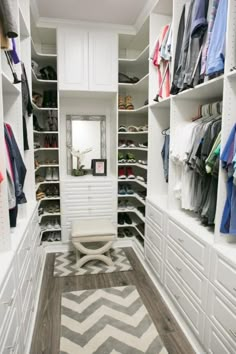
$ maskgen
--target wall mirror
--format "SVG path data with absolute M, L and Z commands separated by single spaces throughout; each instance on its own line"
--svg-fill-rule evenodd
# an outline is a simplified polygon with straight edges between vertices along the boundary
M 91 169 L 91 159 L 106 159 L 106 117 L 102 115 L 67 115 L 66 118 L 67 150 L 67 168 L 68 174 L 73 174 L 74 171 L 79 170 L 80 166 L 83 165 L 83 170 L 87 172 Z

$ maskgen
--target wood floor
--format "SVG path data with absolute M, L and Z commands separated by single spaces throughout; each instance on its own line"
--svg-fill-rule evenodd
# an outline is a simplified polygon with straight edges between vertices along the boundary
M 136 286 L 145 305 L 169 353 L 170 354 L 194 354 L 193 350 L 168 309 L 162 301 L 160 296 L 134 252 L 131 248 L 125 248 L 124 250 L 133 267 L 133 271 L 104 274 L 54 278 L 52 274 L 53 270 L 54 254 L 48 254 L 47 256 L 43 279 L 37 316 L 31 348 L 31 354 L 59 354 L 60 326 L 60 309 L 61 293 L 66 292 L 87 289 L 103 288 L 119 286 L 132 285 Z

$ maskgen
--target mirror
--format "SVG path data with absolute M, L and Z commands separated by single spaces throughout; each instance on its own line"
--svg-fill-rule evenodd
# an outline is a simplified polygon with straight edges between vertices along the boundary
M 67 135 L 67 151 L 68 173 L 72 174 L 73 170 L 79 170 L 82 164 L 84 170 L 91 170 L 91 159 L 106 159 L 106 121 L 105 116 L 85 115 L 66 115 Z

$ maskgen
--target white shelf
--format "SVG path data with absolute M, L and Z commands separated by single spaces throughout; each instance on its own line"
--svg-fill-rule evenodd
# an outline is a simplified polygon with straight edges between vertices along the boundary
M 52 64 L 56 65 L 57 60 L 57 56 L 58 55 L 54 54 L 41 53 L 36 50 L 35 46 L 33 41 L 31 41 L 31 43 L 32 59 L 34 60 L 38 63 L 42 65 L 52 65 Z
M 35 188 L 36 192 L 41 185 L 52 184 L 58 184 L 61 182 L 59 181 L 42 181 L 44 182 L 40 182 L 35 185 Z
M 141 78 L 138 82 L 133 84 L 131 83 L 119 83 L 118 85 L 119 89 L 128 89 L 129 91 L 144 92 L 148 92 L 148 82 L 149 74 L 146 74 L 145 76 Z
M 124 148 L 120 147 L 118 147 L 118 150 L 128 150 L 126 151 L 132 150 L 147 151 L 148 151 L 148 148 L 133 147 L 132 148 L 128 147 Z
M 33 69 L 31 69 L 32 73 L 32 83 L 36 85 L 40 85 L 44 86 L 44 85 L 48 86 L 53 85 L 54 87 L 57 83 L 57 80 L 45 80 L 37 78 Z
M 118 198 L 135 198 L 139 201 L 145 206 L 146 204 L 145 200 L 144 200 L 136 193 L 132 194 L 130 194 L 120 195 L 118 193 Z
M 136 183 L 145 188 L 147 188 L 147 184 L 136 179 L 131 179 L 125 178 L 127 179 L 118 179 L 118 182 L 131 183 L 133 182 Z
M 133 166 L 141 168 L 147 170 L 147 165 L 145 165 L 137 163 L 118 163 L 118 167 L 123 166 Z
M 42 230 L 41 231 L 41 235 L 42 235 L 47 232 L 61 232 L 62 231 L 61 227 L 59 228 L 50 228 Z
M 173 96 L 171 96 L 169 97 L 164 99 L 159 101 L 160 102 L 155 102 L 155 101 L 152 103 L 150 103 L 149 107 L 153 109 L 156 108 L 170 108 L 171 97 Z
M 43 164 L 45 165 L 41 165 L 35 169 L 35 174 L 39 169 L 43 168 L 54 167 L 59 167 L 59 164 Z
M 46 197 L 39 200 L 38 199 L 39 204 L 43 201 L 56 201 L 62 199 L 58 196 L 56 197 Z
M 122 210 L 118 209 L 117 212 L 120 213 L 133 213 L 137 216 L 145 223 L 145 218 L 142 214 L 141 212 L 140 212 L 135 208 L 131 210 L 129 209 L 124 209 Z
M 40 215 L 39 219 L 39 223 L 41 223 L 42 219 L 45 217 L 50 217 L 59 216 L 62 214 L 59 212 L 55 213 L 45 213 L 41 215 Z
M 148 131 L 142 131 L 138 132 L 118 132 L 119 135 L 147 135 L 148 133 Z
M 32 102 L 33 109 L 39 111 L 58 111 L 58 108 L 50 107 L 39 107 L 34 103 Z
M 136 226 L 134 227 L 135 229 L 144 240 L 145 238 L 145 237 L 137 227 Z
M 45 135 L 52 134 L 58 134 L 58 131 L 39 131 L 33 130 L 34 135 L 35 134 L 40 134 L 38 135 L 43 134 L 47 134 Z
M 62 241 L 61 240 L 59 241 L 50 241 L 52 242 L 46 241 L 42 241 L 43 248 L 44 247 L 51 246 L 55 244 L 60 245 L 62 245 Z
M 2 86 L 3 94 L 8 94 L 13 95 L 13 94 L 17 95 L 20 94 L 21 90 L 21 84 L 13 84 L 13 78 L 10 79 L 6 73 L 2 72 Z
M 135 58 L 119 58 L 119 63 L 124 63 L 128 65 L 129 64 L 144 64 L 147 60 L 148 62 L 149 50 L 149 45 L 147 45 L 139 55 Z
M 57 151 L 60 149 L 58 148 L 38 148 L 33 150 L 35 151 L 33 152 L 42 151 Z
M 130 114 L 139 113 L 144 113 L 148 112 L 148 109 L 149 105 L 145 105 L 143 106 L 132 110 L 118 109 L 118 111 L 121 115 L 122 113 L 124 114 L 128 114 L 126 113 Z

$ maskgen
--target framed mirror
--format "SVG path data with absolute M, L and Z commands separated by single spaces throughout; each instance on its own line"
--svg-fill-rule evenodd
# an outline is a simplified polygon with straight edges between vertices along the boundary
M 80 175 L 85 174 L 82 171 L 87 172 L 91 169 L 91 160 L 96 159 L 106 159 L 106 117 L 102 115 L 66 115 L 67 153 L 67 171 L 69 175 L 74 174 L 74 171 L 79 171 L 82 165 L 83 166 L 82 170 Z

